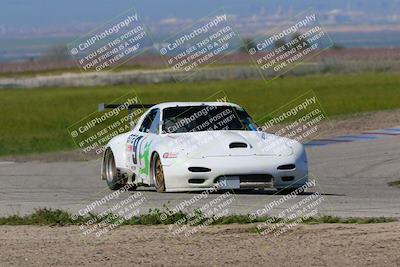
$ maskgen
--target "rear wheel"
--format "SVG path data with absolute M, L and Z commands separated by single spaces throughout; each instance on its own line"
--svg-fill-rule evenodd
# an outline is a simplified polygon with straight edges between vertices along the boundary
M 106 153 L 105 154 L 104 161 L 103 174 L 106 179 L 107 184 L 110 189 L 113 190 L 117 190 L 124 186 L 126 183 L 126 179 L 118 173 L 115 162 L 115 159 L 111 150 L 112 149 L 107 149 Z
M 161 161 L 159 156 L 156 152 L 155 154 L 152 161 L 152 173 L 155 186 L 157 192 L 164 192 L 165 190 L 165 183 L 163 169 Z

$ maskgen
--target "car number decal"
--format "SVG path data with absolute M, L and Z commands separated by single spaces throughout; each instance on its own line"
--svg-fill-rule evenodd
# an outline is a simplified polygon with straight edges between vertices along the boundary
M 138 157 L 140 146 L 140 141 L 142 140 L 143 136 L 139 136 L 135 134 L 134 134 L 128 137 L 128 151 L 132 153 L 132 161 L 134 165 L 137 165 L 138 163 Z

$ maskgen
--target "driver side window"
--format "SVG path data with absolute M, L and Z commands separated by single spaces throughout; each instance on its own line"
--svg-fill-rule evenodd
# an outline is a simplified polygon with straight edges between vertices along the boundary
M 147 114 L 142 123 L 139 129 L 140 132 L 144 132 L 146 133 L 150 132 L 150 130 L 156 121 L 156 116 L 158 113 L 158 109 L 153 109 Z M 159 120 L 159 115 L 158 118 Z

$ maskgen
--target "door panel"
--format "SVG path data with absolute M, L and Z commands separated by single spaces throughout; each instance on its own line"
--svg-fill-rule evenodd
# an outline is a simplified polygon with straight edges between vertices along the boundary
M 129 136 L 127 144 L 127 154 L 132 156 L 128 157 L 128 162 L 131 162 L 132 169 L 136 176 L 137 181 L 143 183 L 150 184 L 150 154 L 152 150 L 151 147 L 153 140 L 157 135 L 156 132 L 158 133 L 158 129 L 157 125 L 159 125 L 160 112 L 159 109 L 152 109 L 146 115 L 138 129 L 133 134 Z

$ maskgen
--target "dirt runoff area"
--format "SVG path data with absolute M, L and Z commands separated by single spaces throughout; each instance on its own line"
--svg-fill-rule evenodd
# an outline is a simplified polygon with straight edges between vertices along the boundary
M 99 238 L 84 236 L 80 233 L 78 226 L 59 227 L 37 226 L 0 226 L 1 248 L 0 252 L 1 266 L 132 266 L 136 265 L 145 266 L 223 266 L 227 265 L 242 266 L 400 266 L 400 222 L 392 223 L 355 225 L 342 224 L 299 225 L 274 239 L 250 230 L 256 225 L 229 225 L 206 227 L 189 237 L 173 235 L 167 226 L 124 226 L 113 230 Z

